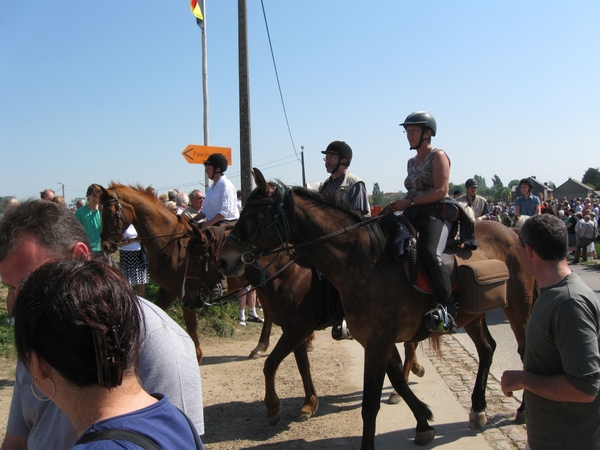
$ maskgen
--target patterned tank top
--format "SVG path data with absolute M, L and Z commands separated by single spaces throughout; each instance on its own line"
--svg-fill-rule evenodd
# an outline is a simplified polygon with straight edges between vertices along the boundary
M 434 187 L 433 174 L 433 157 L 435 153 L 443 150 L 435 148 L 429 153 L 418 167 L 415 166 L 416 155 L 412 158 L 408 160 L 407 167 L 407 176 L 404 182 L 405 187 L 407 190 L 407 194 L 406 198 L 414 198 L 433 189 Z

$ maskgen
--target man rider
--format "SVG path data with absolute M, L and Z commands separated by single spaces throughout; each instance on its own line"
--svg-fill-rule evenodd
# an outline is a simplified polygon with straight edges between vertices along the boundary
M 478 186 L 478 181 L 470 177 L 465 184 L 467 193 L 456 200 L 471 207 L 474 212 L 474 220 L 490 220 L 489 208 L 486 200 L 477 194 Z
M 363 180 L 349 172 L 348 168 L 352 160 L 353 154 L 351 147 L 345 141 L 332 141 L 322 153 L 326 156 L 324 158 L 326 171 L 332 175 L 324 182 L 320 185 L 319 191 L 326 200 L 340 199 L 348 203 L 352 211 L 364 216 L 370 216 L 370 206 L 368 201 L 366 188 Z M 351 339 L 351 335 L 348 331 L 345 319 L 343 318 L 332 327 L 332 337 L 337 340 L 344 339 Z

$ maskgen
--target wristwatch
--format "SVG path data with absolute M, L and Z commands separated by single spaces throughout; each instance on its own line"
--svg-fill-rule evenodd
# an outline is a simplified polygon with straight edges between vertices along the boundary
M 411 198 L 410 201 L 410 205 L 413 206 L 415 205 L 414 199 Z

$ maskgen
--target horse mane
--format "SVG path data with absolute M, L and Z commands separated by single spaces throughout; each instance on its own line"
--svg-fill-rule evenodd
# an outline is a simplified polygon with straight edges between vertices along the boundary
M 325 200 L 319 192 L 302 187 L 296 186 L 291 188 L 280 182 L 275 183 L 271 182 L 269 184 L 274 188 L 273 197 L 276 204 L 283 201 L 285 208 L 289 211 L 294 211 L 294 194 L 309 202 L 314 208 L 332 208 L 348 217 L 352 222 L 357 223 L 370 219 L 357 214 L 351 210 L 351 206 L 346 202 L 339 199 Z M 373 222 L 364 226 L 369 236 L 372 249 L 377 259 L 386 250 L 388 242 L 388 233 L 380 226 L 378 222 Z
M 128 190 L 132 190 L 136 193 L 142 196 L 146 199 L 152 202 L 157 205 L 164 207 L 163 202 L 157 197 L 153 194 L 148 192 L 148 188 L 146 188 L 139 184 L 133 185 L 126 185 L 118 183 L 111 181 L 107 189 L 120 190 L 124 189 Z

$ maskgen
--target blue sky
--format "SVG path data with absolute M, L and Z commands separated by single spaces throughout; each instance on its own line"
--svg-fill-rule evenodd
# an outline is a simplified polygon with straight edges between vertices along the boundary
M 428 110 L 438 121 L 438 134 L 433 143 L 447 152 L 452 162 L 450 181 L 459 184 L 477 173 L 489 181 L 496 173 L 504 183 L 530 175 L 560 185 L 570 177 L 580 180 L 587 168 L 600 166 L 595 132 L 600 122 L 600 3 L 596 1 L 445 1 L 263 0 L 293 140 L 289 136 L 279 96 L 260 0 L 248 0 L 248 15 L 253 165 L 262 169 L 266 177 L 294 185 L 302 183 L 299 153 L 304 145 L 307 182 L 323 181 L 327 176 L 320 152 L 333 140 L 346 140 L 356 154 L 350 169 L 365 180 L 369 193 L 377 181 L 384 192 L 402 190 L 410 151 L 398 124 L 413 110 Z M 64 183 L 67 201 L 84 195 L 88 184 L 114 181 L 152 185 L 162 193 L 174 186 L 187 192 L 204 182 L 203 166 L 187 164 L 180 152 L 189 144 L 202 144 L 201 34 L 186 0 L 168 0 L 87 2 L 72 0 L 1 0 L 0 5 L 0 154 L 2 158 L 0 194 L 28 198 L 48 187 L 60 192 Z M 211 145 L 233 147 L 234 162 L 226 174 L 240 188 L 238 95 L 237 0 L 206 0 Z

